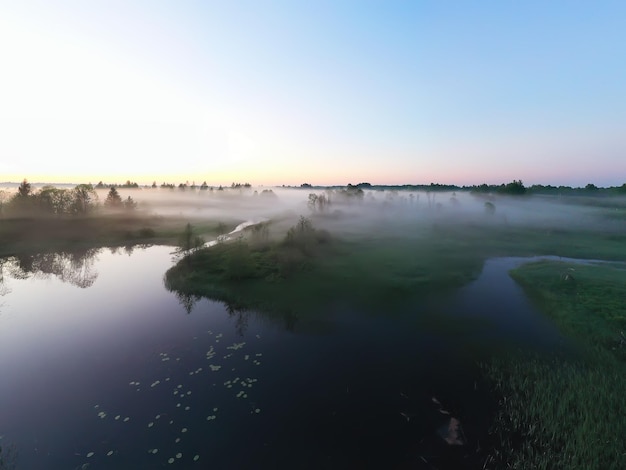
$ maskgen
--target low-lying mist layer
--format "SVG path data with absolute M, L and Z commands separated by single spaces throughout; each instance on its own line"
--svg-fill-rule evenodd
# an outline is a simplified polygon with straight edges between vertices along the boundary
M 183 293 L 217 298 L 249 307 L 271 306 L 280 309 L 315 310 L 323 303 L 348 301 L 374 309 L 391 302 L 398 304 L 435 289 L 456 288 L 478 275 L 486 258 L 497 256 L 553 255 L 583 258 L 626 259 L 626 222 L 620 198 L 612 198 L 614 207 L 566 203 L 557 198 L 529 197 L 511 197 L 454 192 L 420 193 L 389 191 L 364 191 L 353 187 L 343 190 L 331 190 L 315 193 L 299 190 L 275 190 L 275 197 L 261 205 L 246 204 L 259 196 L 244 192 L 228 196 L 239 200 L 231 213 L 245 214 L 249 220 L 270 220 L 260 227 L 247 229 L 235 244 L 227 244 L 193 253 L 175 269 L 168 273 L 169 286 Z M 288 235 L 304 224 L 314 233 L 324 234 L 320 250 L 310 240 L 308 249 L 296 250 Z M 229 205 L 225 198 L 221 206 L 224 211 Z

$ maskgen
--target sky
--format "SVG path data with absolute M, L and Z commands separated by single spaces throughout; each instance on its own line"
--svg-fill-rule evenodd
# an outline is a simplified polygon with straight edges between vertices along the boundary
M 0 0 L 0 181 L 91 182 L 189 182 L 216 184 L 247 182 L 256 185 L 328 185 L 367 182 L 374 184 L 497 184 L 517 179 L 533 184 L 614 186 L 626 183 L 626 1 L 423 1 L 262 1 L 62 1 Z

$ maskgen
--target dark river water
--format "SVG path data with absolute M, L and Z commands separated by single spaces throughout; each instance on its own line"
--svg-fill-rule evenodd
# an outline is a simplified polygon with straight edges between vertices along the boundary
M 170 247 L 151 247 L 130 252 L 93 251 L 88 257 L 22 261 L 29 269 L 20 271 L 15 260 L 4 260 L 0 304 L 0 447 L 17 453 L 17 468 L 33 469 L 242 468 L 481 468 L 480 454 L 493 408 L 492 398 L 479 376 L 477 363 L 506 343 L 552 347 L 562 341 L 553 327 L 541 318 L 506 272 L 520 260 L 488 260 L 480 278 L 453 294 L 427 299 L 405 311 L 365 314 L 345 308 L 329 307 L 318 319 L 297 323 L 270 319 L 254 312 L 232 312 L 220 303 L 202 299 L 188 311 L 163 284 L 163 274 L 173 264 Z M 450 435 L 452 417 L 462 425 L 456 436 Z

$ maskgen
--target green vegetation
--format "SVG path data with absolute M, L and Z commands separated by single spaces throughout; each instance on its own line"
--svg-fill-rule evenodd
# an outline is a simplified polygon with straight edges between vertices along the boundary
M 248 239 L 240 238 L 231 242 L 222 242 L 210 248 L 197 250 L 186 257 L 166 273 L 166 286 L 184 295 L 200 295 L 224 301 L 235 307 L 261 307 L 282 312 L 302 303 L 295 303 L 294 292 L 290 293 L 288 287 L 302 287 L 300 278 L 296 279 L 296 273 L 308 275 L 315 264 L 315 260 L 327 254 L 333 248 L 328 232 L 314 229 L 309 219 L 301 218 L 298 223 L 289 230 L 282 240 L 269 242 L 269 224 L 263 223 L 250 228 Z M 315 296 L 314 292 L 309 287 L 306 297 Z M 304 294 L 304 290 L 299 288 L 298 292 Z
M 168 287 L 184 294 L 200 295 L 238 305 L 254 308 L 319 312 L 329 305 L 343 303 L 374 311 L 409 305 L 413 300 L 438 291 L 457 288 L 479 275 L 485 259 L 496 256 L 522 256 L 546 254 L 581 258 L 626 259 L 626 246 L 621 238 L 609 233 L 591 231 L 521 227 L 488 223 L 493 215 L 483 214 L 487 221 L 445 222 L 390 221 L 354 222 L 347 228 L 332 215 L 314 215 L 309 219 L 302 219 L 290 229 L 287 221 L 277 221 L 246 230 L 244 238 L 234 243 L 226 242 L 191 255 L 191 259 L 167 272 Z M 314 229 L 312 224 L 327 227 L 327 231 Z
M 183 232 L 179 237 L 178 242 L 179 251 L 182 253 L 188 253 L 194 250 L 198 249 L 204 245 L 205 241 L 201 236 L 195 235 L 191 224 L 187 223 Z M 218 227 L 217 229 L 219 230 L 222 228 Z
M 97 189 L 112 188 L 113 188 L 135 189 L 139 188 L 139 184 L 135 182 L 130 182 L 132 181 L 128 180 L 123 184 L 106 184 L 101 181 L 95 186 Z M 154 187 L 156 187 L 156 183 L 154 183 Z
M 523 184 L 521 180 L 513 180 L 512 182 L 499 184 L 489 184 L 469 185 L 463 186 L 433 183 L 427 184 L 381 185 L 375 185 L 368 183 L 361 183 L 354 185 L 348 185 L 348 187 L 381 191 L 425 191 L 436 192 L 469 191 L 477 193 L 483 193 L 517 195 L 525 194 L 534 195 L 565 196 L 587 196 L 602 197 L 626 195 L 626 183 L 619 186 L 601 188 L 592 183 L 588 183 L 583 187 L 560 186 L 536 184 L 528 187 Z M 298 188 L 305 189 L 346 189 L 336 186 L 315 186 L 308 183 L 303 183 Z
M 212 237 L 219 235 L 221 231 L 234 228 L 235 222 L 225 223 L 179 217 L 164 217 L 136 212 L 121 211 L 116 213 L 81 216 L 4 218 L 0 224 L 0 256 L 8 256 L 61 250 L 61 251 L 104 246 L 125 246 L 139 244 L 157 244 L 177 246 L 180 242 L 181 232 L 187 224 L 191 222 L 196 233 Z
M 626 460 L 626 392 L 626 338 L 623 333 L 626 328 L 626 270 L 608 265 L 587 265 L 552 262 L 540 262 L 522 266 L 511 273 L 538 305 L 577 346 L 577 354 L 544 356 L 522 353 L 496 359 L 485 369 L 494 383 L 502 402 L 493 428 L 499 444 L 492 463 L 513 468 L 555 468 L 620 469 Z
M 122 207 L 122 201 L 121 197 L 115 187 L 111 187 L 106 199 L 104 203 L 105 207 L 112 208 L 112 209 Z
M 321 315 L 337 304 L 374 312 L 397 312 L 411 305 L 416 298 L 459 287 L 478 275 L 486 258 L 500 256 L 558 255 L 568 257 L 626 261 L 626 245 L 621 232 L 550 225 L 526 226 L 497 223 L 493 205 L 474 220 L 429 219 L 428 223 L 384 217 L 373 221 L 354 221 L 346 225 L 340 217 L 315 209 L 310 219 L 302 219 L 290 228 L 280 221 L 254 231 L 270 231 L 263 238 L 248 229 L 245 238 L 194 253 L 187 263 L 180 263 L 166 273 L 166 285 L 184 298 L 203 296 L 224 301 L 235 308 L 255 308 L 272 315 L 290 314 L 297 319 L 307 315 Z M 626 384 L 624 365 L 626 341 L 621 332 L 626 328 L 626 271 L 611 267 L 544 263 L 527 265 L 514 272 L 514 276 L 578 345 L 576 354 L 543 356 L 527 352 L 496 357 L 484 370 L 501 402 L 493 426 L 493 445 L 485 468 L 576 468 L 618 468 L 625 455 L 624 443 L 626 395 L 622 393 Z M 328 233 L 313 229 L 313 225 L 328 227 Z
M 543 311 L 555 320 L 564 333 L 580 340 L 585 344 L 592 344 L 596 349 L 610 351 L 622 361 L 626 361 L 626 348 L 616 348 L 616 342 L 626 329 L 626 268 L 608 265 L 586 265 L 545 261 L 526 265 L 512 272 L 513 278 L 523 286 L 531 297 L 537 300 Z
M 52 186 L 45 186 L 38 191 L 34 193 L 29 182 L 25 179 L 20 185 L 17 192 L 8 202 L 3 204 L 2 213 L 3 217 L 31 217 L 77 215 L 85 215 L 93 211 L 97 206 L 98 196 L 91 184 L 81 184 L 72 189 L 59 189 Z
M 0 256 L 14 256 L 23 272 L 33 272 L 75 261 L 76 257 L 31 257 L 32 252 L 148 243 L 176 245 L 185 256 L 165 274 L 165 283 L 191 311 L 192 302 L 202 296 L 226 302 L 230 309 L 254 309 L 289 319 L 291 324 L 305 315 L 322 315 L 336 306 L 355 307 L 364 312 L 395 313 L 411 307 L 415 300 L 458 288 L 479 275 L 484 261 L 490 257 L 547 255 L 615 261 L 626 261 L 626 205 L 623 199 L 605 197 L 608 190 L 591 185 L 571 191 L 565 204 L 586 206 L 575 210 L 585 220 L 563 223 L 548 216 L 525 219 L 532 209 L 522 205 L 531 199 L 507 197 L 536 192 L 518 180 L 505 185 L 464 188 L 474 191 L 474 212 L 461 213 L 465 201 L 454 194 L 445 204 L 436 201 L 437 192 L 451 188 L 441 185 L 424 186 L 427 201 L 419 205 L 419 194 L 406 197 L 393 190 L 385 192 L 382 203 L 368 206 L 376 187 L 366 183 L 309 194 L 307 203 L 310 218 L 284 214 L 246 229 L 235 241 L 224 237 L 236 223 L 148 215 L 137 209 L 133 198 L 123 200 L 116 187 L 111 187 L 101 211 L 91 185 L 80 185 L 70 190 L 45 187 L 35 192 L 25 180 L 14 196 L 0 193 Z M 624 398 L 626 347 L 626 271 L 610 265 L 597 266 L 545 262 L 526 265 L 511 274 L 577 346 L 577 354 L 544 356 L 524 352 L 496 358 L 484 368 L 502 402 L 493 427 L 496 444 L 486 468 L 618 468 L 615 463 L 626 457 L 624 441 L 626 403 Z M 255 194 L 270 204 L 279 197 L 269 188 Z M 219 238 L 212 248 L 203 248 L 204 237 Z M 446 325 L 446 332 L 456 326 L 463 335 L 471 325 Z M 220 195 L 230 190 L 246 191 L 249 185 L 234 184 Z M 546 190 L 545 195 L 561 195 L 562 188 Z M 77 280 L 87 286 L 89 278 Z
M 13 195 L 0 190 L 0 256 L 30 255 L 58 250 L 71 251 L 104 246 L 130 246 L 138 244 L 148 244 L 181 245 L 181 228 L 193 222 L 197 234 L 189 243 L 198 245 L 201 240 L 200 233 L 212 237 L 225 233 L 236 226 L 234 219 L 227 223 L 179 216 L 162 217 L 137 210 L 137 204 L 132 197 L 122 198 L 117 188 L 135 188 L 137 184 L 128 182 L 124 185 L 112 185 L 102 207 L 99 203 L 97 194 L 90 184 L 82 184 L 70 189 L 61 189 L 51 186 L 45 186 L 35 192 L 28 181 L 24 180 Z

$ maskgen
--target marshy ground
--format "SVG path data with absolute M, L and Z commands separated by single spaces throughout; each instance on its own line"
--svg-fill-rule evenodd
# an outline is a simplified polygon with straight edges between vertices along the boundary
M 371 461 L 420 468 L 553 468 L 621 468 L 624 458 L 624 387 L 626 270 L 626 222 L 621 198 L 574 199 L 490 197 L 440 193 L 426 196 L 370 191 L 359 197 L 328 191 L 325 205 L 313 204 L 303 191 L 277 191 L 278 196 L 264 199 L 247 193 L 193 196 L 189 206 L 178 192 L 159 214 L 156 195 L 147 198 L 134 213 L 98 213 L 76 216 L 4 216 L 1 227 L 4 279 L 50 274 L 84 288 L 97 282 L 92 273 L 73 282 L 67 271 L 82 266 L 79 259 L 98 256 L 102 247 L 141 247 L 156 245 L 178 246 L 176 262 L 164 275 L 165 286 L 176 295 L 187 313 L 206 299 L 223 301 L 240 337 L 249 336 L 256 318 L 304 339 L 313 338 L 309 348 L 294 354 L 315 362 L 315 347 L 335 358 L 336 368 L 314 375 L 325 383 L 314 385 L 314 396 L 302 390 L 303 403 L 318 405 L 314 398 L 328 393 L 328 405 L 335 411 L 312 428 L 334 427 L 343 431 L 333 439 L 344 440 L 344 449 L 335 448 L 332 440 L 319 440 L 325 452 L 331 452 L 327 465 L 368 461 L 362 443 L 378 439 L 381 451 L 370 454 Z M 545 255 L 614 262 L 601 264 L 565 263 L 550 259 L 521 265 L 509 273 L 564 340 L 546 348 L 484 335 L 494 328 L 489 317 L 455 315 L 441 307 L 461 289 L 480 277 L 486 260 L 505 257 L 527 257 Z M 197 237 L 213 241 L 247 219 L 262 221 L 208 248 L 184 241 Z M 510 305 L 485 303 L 491 314 L 506 318 Z M 275 409 L 287 429 L 295 429 L 283 410 Z M 79 247 L 86 253 L 83 257 L 47 253 L 67 253 Z M 392 458 L 393 442 L 402 442 L 401 456 Z M 305 453 L 306 447 L 282 436 L 289 445 Z M 314 416 L 293 404 L 305 422 Z M 278 462 L 257 448 L 267 465 Z M 378 364 L 380 373 L 367 372 L 367 363 Z M 334 386 L 346 386 L 340 400 Z M 346 324 L 353 330 L 352 335 L 340 333 Z M 362 413 L 373 413 L 374 420 L 364 420 Z M 322 438 L 301 434 L 303 440 Z M 324 337 L 336 338 L 325 346 Z M 228 456 L 217 460 L 227 466 Z M 386 428 L 390 439 L 380 437 Z

